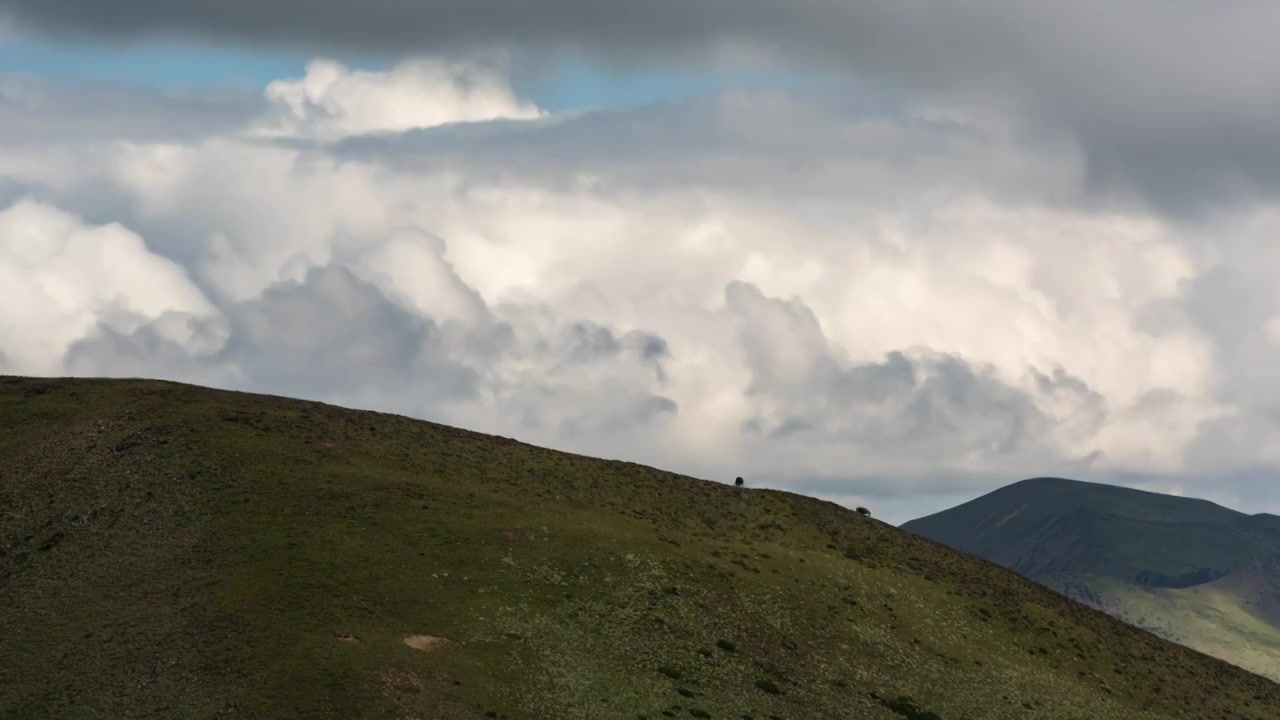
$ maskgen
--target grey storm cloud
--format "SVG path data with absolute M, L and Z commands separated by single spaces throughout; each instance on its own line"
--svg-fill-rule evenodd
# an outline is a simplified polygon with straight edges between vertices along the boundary
M 585 322 L 571 324 L 566 334 L 566 357 L 574 361 L 585 362 L 601 356 L 609 357 L 628 351 L 632 351 L 645 360 L 653 363 L 656 370 L 660 371 L 661 367 L 659 361 L 670 354 L 666 341 L 661 337 L 642 331 L 633 331 L 620 338 L 609 328 Z
M 438 418 L 445 404 L 472 401 L 490 392 L 510 392 L 504 400 L 528 429 L 558 433 L 623 432 L 678 412 L 678 405 L 669 398 L 637 388 L 613 375 L 619 364 L 635 363 L 647 368 L 660 384 L 664 377 L 662 363 L 669 355 L 665 339 L 638 329 L 620 335 L 609 328 L 587 322 L 570 323 L 559 331 L 541 332 L 531 344 L 520 345 L 509 324 L 499 323 L 461 335 L 449 332 L 429 316 L 410 312 L 343 266 L 332 264 L 310 269 L 302 279 L 279 281 L 255 298 L 230 305 L 220 318 L 166 315 L 154 322 L 102 323 L 90 336 L 73 344 L 67 352 L 67 367 L 76 374 L 162 377 L 221 387 L 316 399 Z M 544 376 L 505 390 L 493 387 L 492 369 L 507 358 L 531 358 L 552 357 L 552 365 Z M 163 330 L 184 325 L 198 341 L 179 344 Z M 590 404 L 569 399 L 570 413 L 551 412 L 577 391 L 596 396 Z M 594 368 L 599 370 L 594 387 L 581 387 Z M 192 345 L 216 347 L 212 352 L 191 351 Z
M 286 388 L 295 393 L 373 382 L 388 389 L 409 386 L 417 379 L 432 378 L 428 387 L 439 393 L 466 397 L 475 391 L 476 373 L 447 357 L 436 325 L 428 318 L 413 314 L 389 302 L 378 290 L 354 277 L 347 269 L 331 266 L 310 271 L 303 282 L 281 283 L 253 301 L 240 305 L 234 315 L 236 328 L 225 351 L 244 358 L 240 365 L 266 387 Z M 306 387 L 293 387 L 299 379 L 305 379 Z
M 1260 259 L 1255 266 L 1249 268 L 1213 267 L 1188 284 L 1183 300 L 1184 311 L 1202 333 L 1211 339 L 1219 371 L 1217 383 L 1218 396 L 1237 405 L 1257 409 L 1270 418 L 1273 427 L 1280 425 L 1280 367 L 1268 359 L 1276 356 L 1276 341 L 1270 326 L 1280 309 L 1280 301 L 1275 292 L 1274 267 Z
M 758 417 L 747 422 L 743 429 L 781 439 L 791 436 L 818 435 L 833 440 L 876 446 L 982 448 L 998 455 L 1012 453 L 1036 442 L 1036 433 L 1048 431 L 1048 423 L 1025 392 L 1011 387 L 956 356 L 927 353 L 913 358 L 902 352 L 890 352 L 883 362 L 843 365 L 831 361 L 800 390 L 784 395 L 772 388 L 759 387 L 754 391 L 776 393 L 790 413 L 771 428 Z
M 799 92 L 736 91 L 719 95 L 671 100 L 637 108 L 561 114 L 535 121 L 466 123 L 399 133 L 353 136 L 324 148 L 339 159 L 387 164 L 403 171 L 424 171 L 445 165 L 465 169 L 469 176 L 496 180 L 516 174 L 539 177 L 546 186 L 571 188 L 582 173 L 592 173 L 608 188 L 733 187 L 773 197 L 783 194 L 812 203 L 838 185 L 860 202 L 891 202 L 926 185 L 931 189 L 980 187 L 991 196 L 1016 202 L 1045 199 L 1044 167 L 1071 168 L 1074 158 L 1059 145 L 1036 138 L 1010 138 L 1000 130 L 963 120 L 925 117 L 892 93 L 872 92 L 854 98 Z M 1055 188 L 1054 200 L 1071 193 Z
M 1044 3 L 992 0 L 953 3 L 942 0 L 659 0 L 641 3 L 598 2 L 587 0 L 370 0 L 356 4 L 340 0 L 227 1 L 214 3 L 143 0 L 0 0 L 0 11 L 18 26 L 52 33 L 123 38 L 173 33 L 238 44 L 383 55 L 448 54 L 497 49 L 531 59 L 566 53 L 622 66 L 711 62 L 727 48 L 747 49 L 770 60 L 884 81 L 953 102 L 1007 114 L 1078 140 L 1087 156 L 1088 183 L 1099 193 L 1128 195 L 1174 210 L 1194 209 L 1280 190 L 1280 48 L 1271 30 L 1280 24 L 1280 4 L 1250 0 L 1216 2 L 1139 0 Z
M 102 142 L 109 139 L 125 141 L 190 140 L 238 129 L 250 118 L 262 111 L 264 101 L 260 94 L 234 88 L 172 89 L 161 91 L 118 84 L 65 80 L 55 85 L 35 76 L 0 74 L 0 125 L 8 139 L 19 139 L 25 143 L 53 143 Z
M 467 398 L 475 393 L 478 380 L 475 370 L 449 357 L 449 345 L 432 319 L 409 313 L 343 267 L 333 265 L 312 269 L 302 280 L 280 282 L 255 299 L 230 306 L 225 322 L 196 318 L 186 319 L 196 334 L 211 338 L 226 337 L 216 352 L 201 357 L 160 334 L 154 324 L 145 324 L 128 333 L 104 325 L 92 336 L 73 345 L 68 354 L 68 366 L 97 374 L 136 374 L 140 367 L 159 377 L 175 377 L 222 385 L 234 379 L 218 369 L 233 367 L 244 388 L 302 397 L 318 397 L 328 393 L 355 397 L 375 391 L 380 398 L 393 398 L 411 391 L 420 407 L 441 400 Z
M 955 355 L 921 350 L 888 352 L 882 361 L 851 362 L 830 346 L 814 313 L 802 301 L 769 298 L 752 285 L 735 281 L 726 290 L 729 311 L 741 321 L 741 340 L 753 378 L 747 395 L 768 398 L 773 417 L 754 416 L 744 421 L 743 431 L 777 440 L 790 439 L 850 444 L 862 447 L 893 448 L 903 453 L 945 455 L 979 452 L 992 456 L 1050 456 L 1044 442 L 1053 425 L 1036 406 L 1032 395 L 999 379 L 992 370 Z M 1053 377 L 1039 373 L 1039 389 L 1042 394 L 1067 392 L 1092 401 L 1101 399 L 1082 381 L 1059 369 Z M 793 358 L 791 348 L 802 349 L 806 356 L 800 365 Z

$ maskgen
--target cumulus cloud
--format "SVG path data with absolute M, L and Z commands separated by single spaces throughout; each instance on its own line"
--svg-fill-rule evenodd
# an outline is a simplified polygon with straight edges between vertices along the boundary
M 499 320 L 481 306 L 482 317 L 440 321 L 411 300 L 361 277 L 347 265 L 331 264 L 310 269 L 301 280 L 281 280 L 257 297 L 228 306 L 219 322 L 191 321 L 185 338 L 165 332 L 172 316 L 123 324 L 98 324 L 66 348 L 61 367 L 77 375 L 172 377 L 223 386 L 248 388 L 485 427 L 560 445 L 589 437 L 608 440 L 651 425 L 679 409 L 674 401 L 659 394 L 665 378 L 661 365 L 668 351 L 662 338 L 637 330 L 621 335 L 589 322 L 567 321 L 547 307 L 506 308 Z M 452 302 L 440 306 L 445 317 Z M 426 273 L 420 281 L 437 279 Z
M 140 322 L 131 327 L 97 326 L 68 348 L 65 365 L 76 374 L 177 376 L 203 380 L 213 379 L 256 388 L 273 388 L 277 394 L 307 397 L 327 396 L 357 406 L 377 405 L 419 415 L 431 403 L 474 394 L 476 378 L 470 368 L 450 356 L 448 341 L 430 318 L 407 311 L 342 266 L 328 265 L 310 269 L 301 280 L 285 280 L 265 290 L 259 297 L 227 307 L 223 325 L 197 324 L 188 339 L 165 334 L 163 322 Z M 404 405 L 395 404 L 394 398 L 407 392 L 416 402 Z M 199 347 L 191 339 L 215 339 Z
M 205 106 L 172 101 L 171 122 L 195 130 L 121 135 L 109 126 L 97 140 L 69 121 L 75 103 L 7 111 L 42 117 L 51 129 L 37 142 L 22 134 L 0 137 L 0 193 L 10 194 L 0 219 L 0 355 L 10 373 L 160 376 L 407 413 L 575 451 L 637 460 L 707 477 L 734 477 L 884 508 L 897 521 L 1027 475 L 1054 473 L 1139 484 L 1154 480 L 1238 504 L 1268 498 L 1256 480 L 1276 464 L 1277 400 L 1271 390 L 1280 302 L 1265 280 L 1280 257 L 1269 245 L 1280 215 L 1265 202 L 1200 222 L 1078 202 L 1090 179 L 1078 146 L 934 103 L 853 103 L 792 93 L 734 93 L 638 108 L 552 117 L 524 110 L 497 75 L 485 75 L 503 111 L 488 121 L 451 93 L 469 82 L 437 62 L 374 74 L 321 63 L 319 92 L 306 96 L 308 78 L 284 81 L 304 111 L 271 97 L 246 114 L 243 99 L 225 99 L 238 126 L 200 125 Z M 288 129 L 287 137 L 262 137 L 265 126 Z
M 327 140 L 370 132 L 407 130 L 463 122 L 536 118 L 543 114 L 535 105 L 517 100 L 504 76 L 482 66 L 415 59 L 397 64 L 388 72 L 351 71 L 335 61 L 318 60 L 308 63 L 303 79 L 273 81 L 264 92 L 270 109 L 254 130 L 265 136 L 301 137 Z
M 184 323 L 171 321 L 177 316 L 208 317 L 218 312 L 181 267 L 149 251 L 141 237 L 118 225 L 90 226 L 56 206 L 24 199 L 0 211 L 0 347 L 11 366 L 33 373 L 57 373 L 71 344 L 100 326 L 131 329 L 141 323 L 154 324 L 156 333 L 179 342 L 194 339 Z

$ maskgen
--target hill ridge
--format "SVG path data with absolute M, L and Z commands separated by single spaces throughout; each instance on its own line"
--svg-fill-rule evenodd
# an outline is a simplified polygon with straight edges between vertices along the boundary
M 1280 706 L 1280 686 L 1063 598 L 996 565 L 815 498 L 774 490 L 740 490 L 623 461 L 594 459 L 406 417 L 152 380 L 0 378 L 0 508 L 0 619 L 0 718 L 158 717 L 579 718 L 845 718 L 899 720 L 904 717 L 1091 719 L 1228 718 L 1271 720 Z

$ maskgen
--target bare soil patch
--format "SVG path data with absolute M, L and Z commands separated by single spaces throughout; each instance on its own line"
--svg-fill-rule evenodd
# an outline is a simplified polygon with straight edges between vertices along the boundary
M 410 647 L 422 651 L 434 651 L 459 647 L 462 645 L 458 641 L 443 637 L 427 635 L 409 635 L 404 638 L 403 642 Z

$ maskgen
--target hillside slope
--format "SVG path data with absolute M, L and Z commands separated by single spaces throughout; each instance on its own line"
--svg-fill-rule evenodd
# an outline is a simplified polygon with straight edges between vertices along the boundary
M 990 563 L 817 500 L 775 491 L 743 491 L 626 463 L 585 458 L 395 416 L 161 382 L 0 378 L 0 657 L 0 718 L 648 718 L 672 717 L 900 720 L 1218 718 L 1274 719 L 1280 712 L 1280 685 L 1130 627 Z
M 1007 486 L 959 506 L 903 524 L 903 529 L 993 561 L 1142 628 L 1280 681 L 1280 518 L 1265 514 L 1250 516 L 1206 501 L 1059 478 L 1035 478 Z

